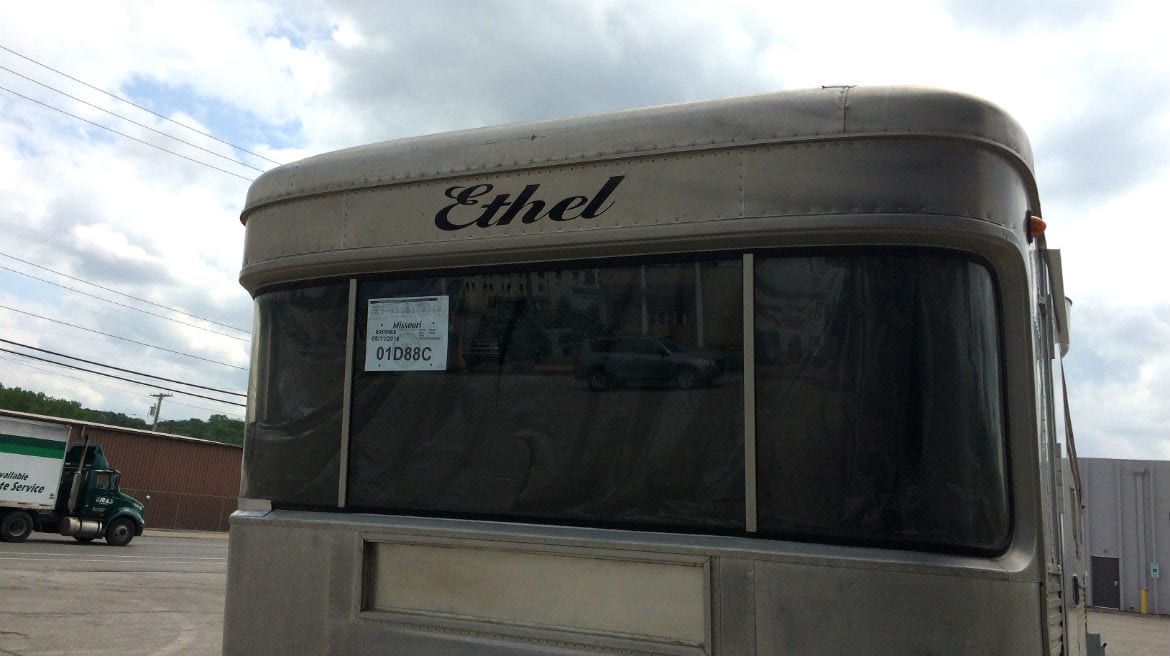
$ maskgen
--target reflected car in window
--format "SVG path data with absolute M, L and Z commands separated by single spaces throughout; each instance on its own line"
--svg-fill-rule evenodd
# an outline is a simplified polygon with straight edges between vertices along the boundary
M 652 336 L 618 336 L 585 340 L 575 360 L 575 376 L 586 381 L 592 390 L 599 391 L 621 386 L 629 382 L 648 383 L 665 383 L 684 389 L 707 386 L 723 372 L 722 361 L 718 356 L 707 352 L 688 350 L 670 339 Z

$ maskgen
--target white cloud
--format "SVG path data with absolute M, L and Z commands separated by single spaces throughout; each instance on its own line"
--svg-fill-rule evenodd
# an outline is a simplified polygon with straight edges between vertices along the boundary
M 148 260 L 147 252 L 140 247 L 131 244 L 126 235 L 105 224 L 95 225 L 75 225 L 74 232 L 78 247 L 88 250 L 100 251 L 114 257 L 135 260 Z
M 1073 410 L 1089 454 L 1100 456 L 1167 456 L 1167 357 L 1156 341 L 1170 296 L 1163 248 L 1170 230 L 1159 209 L 1170 180 L 1170 50 L 1164 37 L 1168 6 L 1156 1 L 1076 2 L 913 1 L 891 6 L 869 2 L 445 2 L 273 2 L 11 4 L 0 27 L 0 44 L 183 122 L 281 162 L 336 148 L 445 130 L 757 92 L 835 84 L 925 84 L 981 95 L 1009 110 L 1032 137 L 1050 243 L 1063 249 L 1068 294 L 1074 299 Z M 244 233 L 238 219 L 248 182 L 132 142 L 0 90 L 0 251 L 235 326 L 250 327 L 251 302 L 236 282 Z M 11 273 L 0 272 L 0 300 L 9 305 L 238 365 L 247 365 L 247 346 L 228 338 L 109 307 Z M 134 363 L 242 391 L 241 372 L 114 341 L 0 310 L 0 327 L 35 327 L 44 336 L 61 335 L 114 363 Z M 0 360 L 0 382 L 15 381 L 88 404 L 145 411 L 150 398 L 82 381 L 69 381 Z M 0 64 L 168 133 L 181 129 L 1 50 Z M 0 85 L 154 143 L 157 137 L 0 70 Z M 205 153 L 168 142 L 167 147 L 250 178 L 258 174 Z M 207 137 L 183 130 L 183 138 L 221 155 L 245 156 Z M 251 165 L 272 166 L 248 155 Z

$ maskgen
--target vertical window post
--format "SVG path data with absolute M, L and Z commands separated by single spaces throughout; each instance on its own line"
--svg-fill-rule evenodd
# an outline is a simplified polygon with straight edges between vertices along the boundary
M 705 347 L 705 336 L 704 325 L 705 317 L 703 303 L 703 296 L 701 270 L 701 265 L 697 260 L 693 266 L 694 273 L 695 289 L 695 346 L 701 349 Z
M 349 279 L 347 330 L 345 361 L 345 371 L 343 389 L 339 468 L 338 487 L 338 508 L 346 508 L 351 404 L 354 354 L 355 353 L 357 280 Z
M 743 302 L 743 372 L 744 436 L 745 530 L 750 533 L 757 533 L 757 502 L 755 384 L 755 356 L 754 255 L 746 252 L 743 256 L 742 270 L 743 282 L 742 286 Z

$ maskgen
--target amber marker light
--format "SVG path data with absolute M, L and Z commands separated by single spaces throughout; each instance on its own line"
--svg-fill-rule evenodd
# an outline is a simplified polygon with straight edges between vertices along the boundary
M 1027 235 L 1029 243 L 1034 238 L 1043 234 L 1046 229 L 1046 222 L 1039 216 L 1029 214 L 1026 221 L 1027 227 Z

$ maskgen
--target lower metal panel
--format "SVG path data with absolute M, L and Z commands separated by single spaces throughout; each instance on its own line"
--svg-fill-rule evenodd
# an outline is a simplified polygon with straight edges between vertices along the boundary
M 880 654 L 1019 654 L 1044 652 L 1043 591 L 1032 560 L 1018 553 L 998 560 L 734 539 L 354 515 L 278 512 L 237 513 L 232 522 L 224 654 L 551 654 L 555 653 Z
M 587 645 L 625 649 L 645 643 L 641 648 L 676 651 L 688 648 L 709 652 L 708 560 L 684 556 L 655 555 L 652 562 L 640 552 L 583 553 L 560 551 L 535 551 L 528 545 L 493 542 L 445 542 L 407 543 L 374 539 L 367 546 L 365 619 L 489 636 L 565 639 Z

